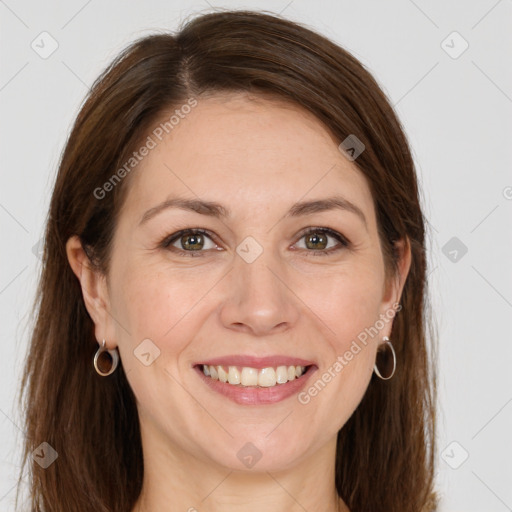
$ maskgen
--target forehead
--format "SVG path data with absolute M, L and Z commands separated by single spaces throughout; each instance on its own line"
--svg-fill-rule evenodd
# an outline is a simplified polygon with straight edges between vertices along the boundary
M 132 176 L 126 206 L 133 210 L 150 207 L 172 194 L 221 201 L 228 200 L 233 211 L 239 208 L 267 208 L 272 204 L 291 204 L 301 199 L 324 197 L 334 192 L 344 195 L 368 210 L 372 202 L 371 194 L 364 176 L 357 167 L 343 156 L 334 137 L 314 115 L 297 105 L 272 98 L 237 93 L 218 95 L 197 99 L 197 105 L 180 116 L 177 123 L 160 140 L 150 133 L 156 145 L 143 159 Z M 168 120 L 174 111 L 165 113 L 155 126 Z

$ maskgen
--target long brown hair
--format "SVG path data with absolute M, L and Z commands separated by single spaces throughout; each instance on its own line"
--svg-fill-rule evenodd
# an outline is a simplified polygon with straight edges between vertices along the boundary
M 79 282 L 69 266 L 64 245 L 70 236 L 78 235 L 93 265 L 107 274 L 113 233 L 129 179 L 119 181 L 106 199 L 94 193 L 120 168 L 162 114 L 204 93 L 248 91 L 252 93 L 270 94 L 302 106 L 317 116 L 340 142 L 353 133 L 365 144 L 365 150 L 354 162 L 366 178 L 371 190 L 387 272 L 391 275 L 398 269 L 394 241 L 408 239 L 413 259 L 401 298 L 402 308 L 394 320 L 391 338 L 397 355 L 397 372 L 389 382 L 373 376 L 363 400 L 338 434 L 335 481 L 338 492 L 352 512 L 413 512 L 437 510 L 437 497 L 433 489 L 436 416 L 435 347 L 426 281 L 425 220 L 421 211 L 416 173 L 404 131 L 390 104 L 371 74 L 349 52 L 304 26 L 265 12 L 221 11 L 192 18 L 177 34 L 159 33 L 137 40 L 124 50 L 97 79 L 79 113 L 63 152 L 47 219 L 41 275 L 34 307 L 34 326 L 21 385 L 20 403 L 26 416 L 22 469 L 29 466 L 31 511 L 129 512 L 136 502 L 143 482 L 143 457 L 136 403 L 122 366 L 108 378 L 98 376 L 91 363 L 98 346 Z M 45 469 L 30 455 L 44 441 L 59 453 L 56 461 Z

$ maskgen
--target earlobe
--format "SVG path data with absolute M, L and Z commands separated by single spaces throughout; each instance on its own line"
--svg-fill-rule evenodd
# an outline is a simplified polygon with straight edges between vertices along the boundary
M 109 299 L 105 276 L 93 267 L 83 248 L 82 244 L 78 236 L 76 235 L 68 239 L 66 246 L 66 250 L 68 261 L 74 273 L 79 280 L 85 305 L 88 312 L 96 327 L 96 336 L 98 340 L 107 337 Z

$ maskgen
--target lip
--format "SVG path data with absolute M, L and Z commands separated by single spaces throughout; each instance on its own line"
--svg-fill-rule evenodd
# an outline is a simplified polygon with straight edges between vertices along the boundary
M 315 365 L 314 362 L 298 358 L 282 355 L 259 357 L 244 355 L 227 355 L 229 356 L 219 357 L 201 361 L 194 364 L 194 366 L 199 365 L 226 366 L 249 367 L 257 369 L 261 369 L 269 367 L 288 366 L 308 366 Z
M 193 369 L 207 386 L 212 390 L 224 396 L 239 405 L 261 405 L 278 403 L 300 392 L 306 385 L 312 376 L 319 368 L 315 365 L 311 365 L 304 374 L 297 378 L 284 384 L 278 384 L 274 386 L 265 388 L 249 387 L 238 385 L 233 385 L 216 380 L 204 375 L 201 364 L 197 364 Z

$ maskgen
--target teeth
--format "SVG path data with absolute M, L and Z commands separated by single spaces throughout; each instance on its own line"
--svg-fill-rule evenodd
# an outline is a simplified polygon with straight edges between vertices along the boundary
M 280 366 L 276 368 L 269 367 L 258 370 L 250 367 L 244 367 L 240 370 L 235 366 L 229 366 L 227 373 L 223 366 L 211 366 L 203 365 L 203 371 L 204 375 L 216 380 L 233 385 L 269 387 L 285 383 L 299 377 L 305 373 L 306 367 L 302 366 Z
M 270 387 L 276 385 L 276 371 L 271 367 L 269 368 L 264 368 L 259 371 L 258 376 L 258 385 L 261 387 Z
M 220 367 L 217 367 L 218 377 L 221 382 L 225 382 L 224 383 L 228 381 L 228 376 L 223 367 L 222 366 L 218 366 Z M 205 367 L 206 369 L 206 366 Z
M 241 377 L 240 381 L 242 385 L 247 386 L 258 386 L 258 370 L 253 368 L 248 367 L 244 367 L 241 373 Z
M 276 380 L 278 384 L 286 383 L 288 380 L 288 374 L 287 367 L 285 366 L 278 366 L 276 372 Z
M 231 384 L 235 385 L 240 384 L 241 380 L 240 374 L 236 368 L 236 367 L 231 366 L 229 367 L 228 378 L 228 382 Z

